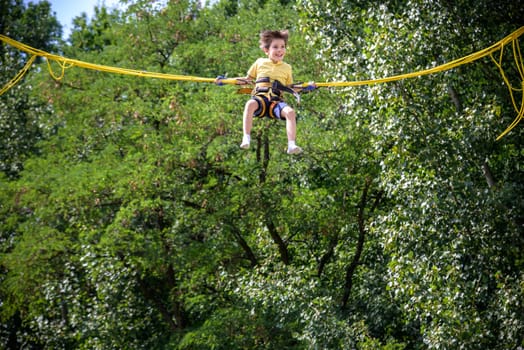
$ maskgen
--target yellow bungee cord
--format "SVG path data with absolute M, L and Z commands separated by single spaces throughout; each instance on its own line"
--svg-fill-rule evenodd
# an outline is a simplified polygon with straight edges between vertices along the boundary
M 509 91 L 512 103 L 517 114 L 515 120 L 497 137 L 497 141 L 511 131 L 524 117 L 524 62 L 517 39 L 524 33 L 524 26 L 494 44 L 482 50 L 452 61 L 429 69 L 372 80 L 350 81 L 341 81 L 314 83 L 314 87 L 348 87 L 384 83 L 428 75 L 448 70 L 473 62 L 489 55 L 497 67 Z M 205 78 L 193 76 L 159 73 L 107 66 L 67 58 L 36 49 L 0 34 L 0 40 L 31 55 L 27 62 L 17 75 L 0 89 L 0 96 L 18 83 L 30 68 L 37 57 L 46 58 L 50 75 L 56 80 L 61 80 L 65 75 L 65 70 L 75 66 L 87 69 L 117 74 L 130 75 L 140 77 L 195 82 L 216 83 L 216 78 Z M 504 49 L 510 43 L 512 44 L 513 54 L 521 82 L 521 88 L 513 88 L 502 67 L 502 60 Z M 55 74 L 51 66 L 51 61 L 56 62 L 62 70 L 59 76 Z M 239 80 L 233 79 L 221 79 L 221 84 L 237 84 Z M 514 93 L 519 91 L 522 97 L 518 107 Z M 294 86 L 307 88 L 311 83 L 302 83 Z M 493 53 L 500 51 L 498 61 L 493 57 Z

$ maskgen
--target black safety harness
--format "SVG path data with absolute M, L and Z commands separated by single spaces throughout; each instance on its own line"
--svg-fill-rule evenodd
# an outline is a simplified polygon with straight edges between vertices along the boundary
M 254 95 L 263 95 L 267 96 L 271 100 L 275 100 L 282 101 L 282 92 L 286 92 L 294 95 L 298 103 L 300 103 L 300 98 L 299 94 L 290 87 L 283 84 L 277 80 L 271 81 L 269 77 L 263 77 L 256 80 L 255 83 L 257 85 L 254 92 Z
M 252 99 L 256 100 L 259 106 L 255 114 L 260 117 L 268 116 L 274 119 L 282 119 L 279 114 L 275 112 L 275 109 L 280 108 L 279 103 L 283 102 L 283 91 L 294 95 L 300 104 L 300 96 L 291 88 L 283 84 L 277 80 L 271 81 L 269 77 L 264 77 L 256 80 L 255 82 L 256 86 L 252 93 Z

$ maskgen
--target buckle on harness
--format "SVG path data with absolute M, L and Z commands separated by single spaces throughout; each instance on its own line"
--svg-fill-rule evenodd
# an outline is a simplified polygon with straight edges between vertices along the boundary
M 262 77 L 258 79 L 255 82 L 256 84 L 261 83 L 270 83 L 270 78 L 268 77 Z
M 270 88 L 268 87 L 258 87 L 255 89 L 255 93 L 268 93 L 270 92 Z
M 270 86 L 264 86 L 258 87 L 254 90 L 257 94 L 259 92 L 264 93 L 270 92 L 268 93 L 281 97 L 283 91 L 294 95 L 296 99 L 298 104 L 300 104 L 300 97 L 298 93 L 291 88 L 283 84 L 278 80 L 271 81 L 269 77 L 261 77 L 254 82 L 257 84 L 270 84 Z

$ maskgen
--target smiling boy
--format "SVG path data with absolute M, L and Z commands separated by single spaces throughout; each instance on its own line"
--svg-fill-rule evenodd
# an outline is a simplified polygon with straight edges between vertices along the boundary
M 282 91 L 294 92 L 290 89 L 293 82 L 291 66 L 283 61 L 286 53 L 288 38 L 288 31 L 273 31 L 267 30 L 260 33 L 260 47 L 265 53 L 267 57 L 257 59 L 248 71 L 246 78 L 238 78 L 238 84 L 243 84 L 255 82 L 255 88 L 251 99 L 246 102 L 243 114 L 243 138 L 240 147 L 246 150 L 250 145 L 250 136 L 253 120 L 253 116 L 262 117 L 268 117 L 286 121 L 286 129 L 288 141 L 287 154 L 298 154 L 302 152 L 302 148 L 296 145 L 296 114 L 293 108 L 286 104 L 282 97 Z

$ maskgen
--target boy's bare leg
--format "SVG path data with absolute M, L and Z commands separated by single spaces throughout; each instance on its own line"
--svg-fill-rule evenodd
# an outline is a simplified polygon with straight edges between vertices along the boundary
M 302 149 L 295 144 L 296 138 L 296 113 L 291 107 L 287 106 L 281 111 L 282 115 L 286 120 L 286 128 L 288 140 L 288 146 L 287 153 L 292 154 L 297 154 L 302 152 Z
M 258 106 L 258 102 L 254 100 L 250 100 L 246 102 L 243 115 L 243 137 L 242 142 L 240 146 L 241 148 L 245 149 L 249 148 L 250 142 L 250 133 L 252 128 L 253 120 L 253 115 Z
M 296 116 L 294 111 L 291 107 L 287 106 L 282 111 L 282 115 L 286 120 L 286 129 L 287 133 L 288 141 L 295 141 L 296 139 Z

